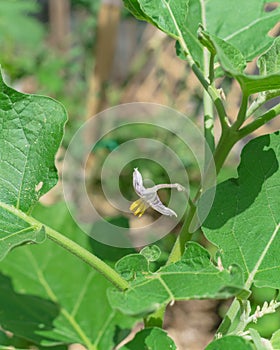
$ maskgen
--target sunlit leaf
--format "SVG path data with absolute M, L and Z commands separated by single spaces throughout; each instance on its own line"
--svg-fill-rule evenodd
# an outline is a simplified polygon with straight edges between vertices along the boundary
M 40 197 L 51 189 L 57 183 L 57 173 L 54 162 L 55 155 L 62 139 L 63 129 L 66 119 L 66 113 L 61 104 L 48 97 L 24 94 L 16 91 L 6 85 L 0 76 L 0 225 L 0 258 L 4 257 L 9 250 L 15 246 L 27 241 L 42 241 L 42 237 L 38 237 L 38 232 L 42 233 L 41 228 L 30 226 L 24 218 L 24 213 L 30 212 Z M 6 204 L 23 211 L 21 218 L 17 217 L 11 210 L 7 209 Z
M 22 338 L 26 339 L 42 346 L 51 346 L 62 344 L 81 343 L 88 349 L 103 350 L 111 349 L 126 336 L 136 320 L 122 315 L 110 307 L 106 295 L 106 290 L 110 284 L 103 276 L 51 241 L 47 241 L 43 244 L 20 247 L 12 251 L 0 264 L 0 323 L 3 328 Z M 64 232 L 75 241 L 91 251 L 91 239 L 87 236 L 75 225 L 64 204 L 57 204 L 50 208 L 38 207 L 34 212 L 35 216 L 43 222 L 47 222 L 56 229 Z M 110 259 L 114 259 L 114 254 L 112 250 Z
M 253 346 L 246 340 L 244 338 L 231 335 L 233 336 L 226 336 L 222 338 L 216 340 L 212 342 L 207 346 L 205 350 L 254 350 Z
M 240 51 L 236 47 L 214 35 L 204 32 L 204 38 L 214 46 L 216 50 L 216 54 L 221 66 L 226 73 L 228 75 L 237 79 L 244 93 L 248 95 L 258 92 L 280 89 L 280 71 L 277 72 L 277 62 L 272 68 L 271 60 L 278 61 L 276 56 L 278 48 L 277 42 L 261 59 L 262 65 L 261 63 L 262 68 L 261 73 L 265 71 L 265 67 L 267 67 L 266 71 L 269 75 L 248 75 L 243 72 L 246 63 Z
M 279 251 L 280 241 L 279 231 L 280 227 L 280 204 L 279 197 L 280 175 L 279 164 L 280 160 L 279 133 L 267 135 L 256 138 L 246 145 L 242 152 L 240 164 L 238 170 L 238 178 L 225 181 L 217 186 L 215 199 L 209 215 L 203 225 L 203 230 L 207 238 L 219 248 L 221 254 L 223 266 L 227 267 L 234 263 L 238 264 L 244 272 L 246 289 L 250 288 L 252 283 L 259 287 L 280 288 L 280 277 L 279 273 L 280 259 Z
M 176 347 L 172 339 L 168 337 L 167 333 L 163 330 L 155 327 L 156 328 L 146 328 L 137 333 L 133 339 L 128 343 L 124 346 L 119 349 L 122 350 L 141 350 L 145 349 L 160 350 L 176 350 Z
M 165 266 L 154 273 L 150 272 L 148 266 L 148 262 L 143 255 L 138 254 L 134 254 L 126 256 L 117 263 L 116 268 L 119 273 L 128 279 L 132 280 L 130 288 L 124 292 L 120 292 L 114 289 L 109 289 L 109 298 L 112 306 L 126 314 L 133 315 L 145 315 L 153 312 L 161 306 L 173 301 L 178 300 L 212 298 L 226 298 L 240 292 L 240 287 L 243 283 L 239 269 L 235 266 L 231 266 L 228 270 L 221 271 L 211 262 L 209 254 L 205 249 L 196 243 L 193 242 L 188 244 L 187 248 L 182 258 L 179 262 Z

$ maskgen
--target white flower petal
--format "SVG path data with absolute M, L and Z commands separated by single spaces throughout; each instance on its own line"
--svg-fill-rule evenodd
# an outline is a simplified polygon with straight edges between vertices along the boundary
M 150 192 L 149 196 L 145 195 L 144 198 L 147 203 L 155 210 L 164 215 L 169 216 L 173 216 L 177 217 L 177 214 L 172 210 L 165 206 L 164 206 L 159 197 L 155 192 L 152 197 Z
M 141 216 L 144 212 L 146 208 L 148 206 L 150 206 L 155 210 L 164 215 L 169 216 L 178 216 L 175 212 L 164 205 L 157 194 L 157 191 L 164 188 L 175 188 L 179 191 L 185 191 L 185 188 L 179 184 L 164 184 L 156 185 L 150 188 L 145 188 L 143 185 L 143 181 L 141 173 L 138 170 L 138 168 L 135 168 L 133 174 L 133 185 L 134 189 L 137 194 L 144 202 L 147 206 L 142 206 L 138 200 L 131 204 L 130 209 L 136 215 Z
M 143 182 L 141 173 L 138 170 L 138 168 L 135 168 L 133 174 L 133 185 L 134 189 L 138 196 L 142 197 L 144 190 L 145 192 L 145 187 L 143 186 Z

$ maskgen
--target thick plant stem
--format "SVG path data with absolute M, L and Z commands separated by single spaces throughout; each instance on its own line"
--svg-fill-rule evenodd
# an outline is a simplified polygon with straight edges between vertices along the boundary
M 181 258 L 185 248 L 186 243 L 191 239 L 193 232 L 190 232 L 190 226 L 195 215 L 196 211 L 196 206 L 189 201 L 190 206 L 184 223 L 171 252 L 168 259 L 167 264 L 173 263 L 177 261 Z M 239 140 L 237 132 L 233 132 L 229 129 L 223 133 L 215 151 L 214 155 L 214 159 L 216 168 L 216 174 L 218 174 L 228 155 L 235 143 Z M 197 200 L 201 194 L 201 188 L 197 192 L 195 199 Z M 207 171 L 206 173 L 206 179 L 207 177 Z
M 204 113 L 204 135 L 207 145 L 210 149 L 212 154 L 215 148 L 214 127 L 214 119 L 213 102 L 211 97 L 206 89 L 204 89 L 203 99 Z M 203 49 L 203 69 L 204 77 L 208 77 L 209 85 L 214 87 L 213 83 L 214 81 L 214 55 L 211 54 L 205 46 Z M 206 12 L 205 5 L 204 1 L 201 1 L 202 24 L 205 29 L 207 25 L 206 16 Z M 208 164 L 209 159 L 205 159 L 205 163 Z M 205 150 L 205 156 L 209 153 Z
M 232 130 L 237 130 L 241 127 L 244 122 L 246 118 L 246 114 L 248 103 L 248 97 L 247 95 L 243 95 L 241 104 L 237 118 L 235 122 L 232 126 Z
M 171 252 L 166 263 L 167 265 L 178 261 L 182 256 L 184 252 L 186 243 L 191 240 L 192 234 L 189 229 L 190 229 L 190 225 L 195 214 L 196 209 L 195 205 L 191 205 L 187 213 L 187 216 L 180 232 L 178 236 Z
M 75 242 L 51 228 L 38 221 L 32 217 L 27 215 L 23 212 L 13 206 L 0 202 L 0 207 L 16 216 L 20 218 L 32 226 L 35 230 L 39 230 L 44 229 L 46 233 L 46 236 L 57 244 L 64 248 L 77 257 L 85 262 L 97 271 L 104 275 L 104 277 L 108 280 L 120 290 L 123 291 L 129 287 L 128 282 L 121 277 L 117 272 L 104 262 L 96 256 Z
M 211 151 L 213 153 L 215 148 L 214 129 L 214 119 L 213 106 L 213 102 L 210 96 L 206 90 L 204 90 L 203 98 L 204 112 L 204 136 L 207 144 Z M 205 76 L 208 76 L 211 69 L 207 65 L 210 58 L 209 59 L 209 54 L 207 50 L 205 48 L 204 53 L 204 70 Z M 208 154 L 210 152 L 205 151 L 205 154 Z M 206 160 L 206 165 L 208 162 L 208 160 Z
M 240 301 L 236 298 L 235 298 L 232 303 L 227 312 L 227 313 L 219 327 L 216 333 L 218 336 L 222 336 L 228 334 L 230 331 L 231 326 L 234 324 L 234 320 L 235 320 L 239 312 L 240 308 Z
M 95 270 L 104 275 L 104 277 L 117 287 L 118 289 L 123 291 L 129 287 L 129 285 L 126 280 L 123 279 L 117 272 L 104 262 L 96 256 L 76 243 L 65 236 L 50 228 L 44 225 L 46 232 L 47 237 L 79 258 L 95 269 Z
M 236 142 L 240 139 L 239 136 L 238 132 L 233 131 L 229 128 L 227 131 L 222 134 L 214 154 L 214 158 L 216 170 L 217 175 L 220 171 L 229 153 Z
M 201 83 L 205 90 L 209 95 L 215 106 L 218 114 L 222 130 L 223 131 L 229 128 L 229 126 L 227 123 L 227 117 L 225 109 L 221 98 L 219 93 L 216 88 L 207 81 L 199 68 L 193 60 L 188 54 L 186 58 L 196 76 Z

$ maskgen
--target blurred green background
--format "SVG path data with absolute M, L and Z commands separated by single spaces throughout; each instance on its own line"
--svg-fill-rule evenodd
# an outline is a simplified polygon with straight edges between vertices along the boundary
M 75 131 L 91 116 L 109 107 L 122 103 L 141 101 L 164 104 L 184 113 L 201 126 L 202 116 L 202 92 L 191 71 L 175 55 L 174 42 L 149 25 L 135 20 L 121 5 L 121 1 L 81 0 L 15 0 L 5 1 L 1 0 L 0 5 L 0 63 L 7 82 L 21 92 L 49 95 L 63 103 L 69 115 L 65 136 L 58 159 L 58 168 L 60 169 L 64 152 Z M 199 172 L 191 158 L 185 157 L 185 146 L 173 135 L 158 134 L 158 130 L 154 130 L 145 126 L 140 126 L 132 130 L 124 129 L 114 134 L 110 134 L 100 141 L 93 150 L 94 158 L 94 169 L 91 186 L 95 188 L 101 185 L 100 170 L 103 163 L 109 153 L 121 144 L 132 138 L 147 137 L 164 140 L 183 160 L 191 180 L 191 192 L 194 192 L 199 182 Z M 145 176 L 156 179 L 158 183 L 168 183 L 169 179 L 165 170 L 153 161 L 130 162 L 123 170 L 120 180 L 120 186 L 122 193 L 127 199 L 132 200 L 134 196 L 131 180 L 133 168 L 140 165 L 146 169 Z M 263 336 L 269 336 L 280 327 L 279 312 L 265 317 L 255 326 Z M 242 145 L 238 145 L 219 176 L 219 181 L 235 175 L 239 152 Z M 270 298 L 273 291 L 255 289 L 252 296 L 253 308 Z M 163 263 L 175 238 L 173 234 L 158 242 L 163 252 Z M 239 105 L 238 92 L 228 83 L 228 94 L 232 95 L 231 115 L 234 115 Z M 43 201 L 47 204 L 55 203 L 63 198 L 60 186 Z M 194 238 L 215 251 L 198 233 Z M 169 193 L 167 190 L 161 197 L 168 203 Z M 109 216 L 108 220 L 115 219 Z

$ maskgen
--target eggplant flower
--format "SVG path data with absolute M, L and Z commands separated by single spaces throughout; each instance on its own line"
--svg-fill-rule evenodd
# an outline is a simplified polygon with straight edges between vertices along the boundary
M 171 216 L 177 216 L 177 214 L 172 210 L 163 205 L 158 195 L 157 196 L 157 191 L 164 188 L 175 188 L 179 191 L 185 191 L 185 188 L 179 184 L 162 184 L 156 185 L 150 188 L 146 188 L 143 186 L 143 182 L 141 173 L 135 167 L 133 174 L 133 186 L 136 193 L 140 198 L 134 202 L 130 205 L 130 209 L 136 216 L 141 217 L 147 208 L 151 207 L 155 210 L 164 215 Z

